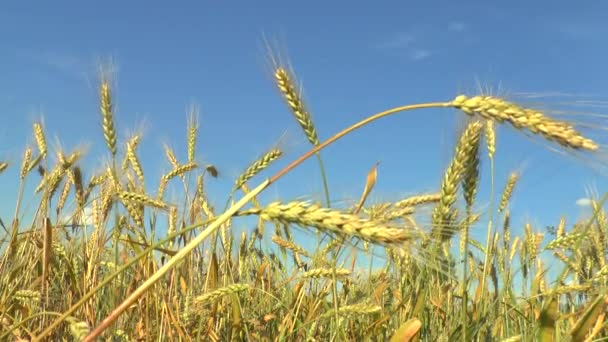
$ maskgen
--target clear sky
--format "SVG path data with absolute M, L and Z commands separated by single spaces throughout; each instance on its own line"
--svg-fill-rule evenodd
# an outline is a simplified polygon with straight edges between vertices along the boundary
M 160 174 L 169 170 L 160 143 L 168 141 L 185 161 L 186 108 L 193 101 L 201 106 L 198 160 L 216 165 L 222 174 L 220 180 L 207 182 L 214 202 L 222 208 L 226 193 L 241 170 L 288 132 L 280 145 L 286 148 L 285 158 L 271 169 L 275 171 L 308 149 L 308 143 L 274 87 L 267 63 L 264 36 L 280 43 L 304 86 L 304 94 L 322 141 L 343 128 L 375 112 L 407 103 L 449 100 L 462 91 L 473 95 L 480 84 L 508 93 L 565 93 L 561 100 L 605 99 L 608 91 L 608 50 L 605 39 L 608 35 L 608 3 L 600 1 L 512 1 L 497 3 L 474 1 L 420 1 L 364 2 L 360 1 L 236 2 L 183 1 L 179 2 L 109 1 L 97 2 L 3 2 L 0 6 L 0 159 L 19 165 L 25 143 L 33 143 L 30 125 L 42 115 L 51 144 L 56 136 L 67 150 L 81 143 L 90 143 L 86 174 L 108 157 L 102 138 L 96 91 L 96 63 L 111 57 L 117 66 L 116 110 L 118 134 L 121 139 L 138 127 L 145 127 L 140 153 L 146 176 L 155 185 Z M 428 110 L 386 118 L 343 139 L 323 152 L 332 198 L 337 201 L 358 199 L 370 167 L 380 160 L 378 185 L 370 200 L 395 200 L 410 194 L 438 190 L 443 171 L 451 158 L 455 132 L 465 115 L 452 110 Z M 607 183 L 587 165 L 553 153 L 545 145 L 503 126 L 498 130 L 497 189 L 500 193 L 509 172 L 521 168 L 524 172 L 512 203 L 512 215 L 539 225 L 557 224 L 560 214 L 575 218 L 582 210 L 576 203 L 593 186 L 602 194 Z M 264 200 L 305 198 L 322 199 L 322 188 L 316 161 L 312 159 L 268 190 Z M 0 176 L 0 213 L 7 222 L 15 202 L 17 166 Z M 479 209 L 488 208 L 488 164 L 485 159 Z M 481 240 L 485 234 L 485 225 L 472 233 Z M 584 110 L 608 114 L 608 108 L 595 107 Z M 527 101 L 555 100 L 551 97 Z

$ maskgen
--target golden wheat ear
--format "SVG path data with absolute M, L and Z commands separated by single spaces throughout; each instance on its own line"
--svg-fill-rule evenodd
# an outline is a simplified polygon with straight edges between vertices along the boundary
M 562 146 L 576 150 L 582 150 L 595 151 L 599 149 L 599 145 L 594 141 L 584 136 L 574 128 L 572 124 L 566 121 L 557 120 L 546 115 L 540 111 L 530 108 L 525 108 L 501 98 L 490 96 L 480 96 L 468 97 L 464 95 L 458 95 L 452 102 L 452 106 L 470 115 L 477 115 L 490 120 L 496 121 L 500 123 L 507 122 L 517 129 L 526 130 L 534 134 L 538 134 L 546 139 L 557 143 Z

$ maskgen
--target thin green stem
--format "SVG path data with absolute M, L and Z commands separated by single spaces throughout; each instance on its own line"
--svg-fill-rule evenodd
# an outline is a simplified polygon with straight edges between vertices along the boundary
M 328 184 L 325 170 L 323 161 L 319 152 L 316 153 L 319 164 L 319 166 L 323 183 L 324 193 L 325 193 L 326 205 L 329 209 L 331 207 L 331 203 L 330 198 Z

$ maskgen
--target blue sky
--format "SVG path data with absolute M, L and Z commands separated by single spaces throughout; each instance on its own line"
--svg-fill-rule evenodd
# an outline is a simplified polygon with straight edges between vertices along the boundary
M 304 94 L 322 140 L 370 114 L 401 104 L 449 100 L 462 91 L 475 94 L 478 82 L 495 89 L 499 86 L 508 93 L 566 93 L 562 99 L 605 99 L 608 87 L 606 2 L 533 1 L 485 2 L 429 2 L 399 1 L 378 3 L 345 1 L 275 3 L 183 1 L 180 6 L 139 1 L 71 2 L 40 2 L 36 6 L 4 2 L 0 10 L 0 106 L 3 120 L 0 126 L 0 158 L 18 165 L 25 143 L 33 143 L 30 125 L 42 115 L 51 144 L 56 136 L 67 150 L 81 143 L 90 144 L 87 175 L 108 156 L 103 143 L 96 95 L 96 63 L 111 57 L 118 66 L 116 96 L 117 130 L 122 139 L 137 127 L 146 127 L 140 153 L 147 179 L 156 179 L 170 168 L 162 153 L 162 141 L 176 147 L 179 159 L 185 160 L 186 107 L 193 101 L 201 106 L 198 158 L 201 162 L 217 165 L 223 177 L 207 183 L 213 199 L 220 208 L 234 179 L 250 162 L 276 143 L 286 130 L 288 138 L 281 140 L 287 156 L 271 169 L 275 171 L 305 151 L 309 145 L 273 85 L 263 37 L 278 41 L 304 85 Z M 395 200 L 410 194 L 438 190 L 442 174 L 451 156 L 455 134 L 465 115 L 451 110 L 424 110 L 383 119 L 347 137 L 323 151 L 333 201 L 357 200 L 370 167 L 380 160 L 379 181 L 371 200 Z M 603 193 L 606 182 L 587 165 L 555 154 L 536 139 L 528 138 L 502 126 L 498 133 L 496 188 L 500 192 L 509 172 L 518 169 L 525 170 L 512 203 L 516 223 L 528 219 L 539 226 L 557 223 L 562 213 L 574 218 L 583 210 L 576 203 L 590 186 Z M 322 199 L 321 183 L 316 162 L 314 158 L 267 190 L 264 200 L 305 198 Z M 15 200 L 17 166 L 0 177 L 0 216 L 10 218 Z M 479 207 L 488 207 L 488 163 L 485 159 Z M 483 240 L 485 224 L 472 234 Z M 585 108 L 605 115 L 608 108 Z

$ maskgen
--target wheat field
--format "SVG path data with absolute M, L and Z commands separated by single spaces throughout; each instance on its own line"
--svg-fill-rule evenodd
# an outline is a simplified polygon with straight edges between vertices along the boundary
M 1 217 L 0 250 L 0 341 L 517 341 L 606 341 L 608 222 L 603 208 L 606 197 L 591 198 L 592 214 L 573 223 L 557 216 L 553 232 L 526 223 L 521 237 L 511 233 L 514 213 L 508 206 L 523 174 L 514 169 L 508 179 L 494 179 L 494 159 L 506 151 L 495 131 L 499 124 L 538 138 L 561 152 L 593 158 L 602 156 L 602 144 L 583 134 L 574 122 L 558 119 L 550 114 L 490 94 L 458 95 L 444 101 L 406 105 L 374 114 L 321 141 L 292 69 L 273 59 L 272 70 L 277 93 L 285 103 L 286 115 L 293 115 L 310 145 L 308 150 L 296 159 L 275 146 L 264 152 L 234 180 L 231 193 L 213 201 L 205 186 L 219 175 L 216 166 L 198 162 L 196 147 L 200 130 L 195 108 L 187 123 L 187 160 L 179 160 L 171 147 L 165 146 L 161 163 L 170 169 L 158 179 L 150 179 L 138 158 L 139 132 L 122 142 L 118 137 L 112 83 L 102 75 L 98 87 L 100 130 L 108 161 L 102 169 L 84 170 L 80 162 L 86 151 L 77 147 L 71 150 L 50 149 L 43 121 L 33 123 L 31 135 L 36 145 L 24 147 L 21 163 L 0 162 L 0 177 L 5 177 L 9 168 L 18 170 L 20 188 L 13 217 Z M 376 166 L 370 170 L 360 197 L 351 205 L 332 204 L 321 150 L 377 119 L 434 108 L 459 115 L 467 122 L 452 150 L 452 158 L 434 192 L 421 193 L 389 203 L 369 200 L 378 176 Z M 324 202 L 290 198 L 265 204 L 259 197 L 262 192 L 313 155 L 323 176 Z M 483 172 L 492 178 L 492 198 L 478 199 L 479 180 Z M 255 228 L 237 234 L 232 228 L 237 220 L 251 220 Z M 374 269 L 356 267 L 358 259 L 373 257 L 379 261 Z M 476 241 L 470 234 L 472 226 L 483 226 L 486 241 Z M 296 239 L 294 230 L 307 232 L 315 248 Z M 173 184 L 180 190 L 178 199 L 168 200 L 165 189 Z M 25 199 L 35 202 L 33 215 L 25 215 L 22 204 Z M 277 173 L 269 174 L 267 168 L 279 160 L 288 162 Z M 549 256 L 557 275 L 550 274 L 543 254 Z M 26 182 L 37 184 L 33 193 L 24 191 Z M 483 213 L 479 202 L 492 203 Z M 213 206 L 218 201 L 227 205 L 222 208 Z

